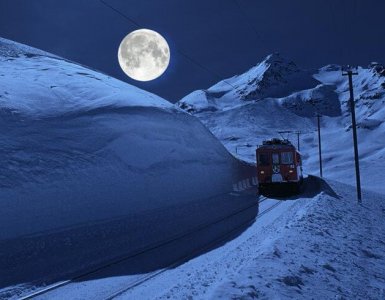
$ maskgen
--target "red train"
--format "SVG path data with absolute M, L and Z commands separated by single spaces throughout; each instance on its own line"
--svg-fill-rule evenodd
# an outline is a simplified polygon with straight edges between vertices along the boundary
M 298 193 L 303 180 L 301 155 L 296 149 L 288 140 L 274 139 L 266 141 L 256 149 L 257 167 L 257 174 L 259 185 L 259 189 L 260 193 L 265 192 L 272 188 L 288 188 L 294 192 Z

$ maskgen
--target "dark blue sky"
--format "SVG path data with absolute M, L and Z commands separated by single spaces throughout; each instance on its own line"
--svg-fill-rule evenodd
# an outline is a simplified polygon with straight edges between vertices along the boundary
M 172 54 L 170 67 L 162 77 L 151 82 L 142 83 L 129 79 L 120 69 L 117 58 L 117 49 L 123 37 L 131 31 L 137 29 L 135 25 L 105 6 L 98 0 L 0 0 L 0 36 L 37 47 L 94 68 L 163 97 L 174 102 L 195 89 L 206 88 L 220 80 L 243 72 L 254 65 L 272 52 L 279 52 L 299 65 L 307 68 L 318 67 L 329 63 L 362 65 L 366 66 L 371 61 L 385 62 L 385 28 L 384 23 L 385 1 L 380 0 L 184 0 L 103 0 L 137 22 L 143 27 L 155 30 L 162 34 L 170 44 Z M 197 66 L 179 53 L 184 53 L 204 67 Z

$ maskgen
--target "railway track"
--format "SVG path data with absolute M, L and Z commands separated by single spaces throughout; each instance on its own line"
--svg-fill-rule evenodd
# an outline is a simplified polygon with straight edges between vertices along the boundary
M 208 223 L 197 226 L 183 233 L 158 243 L 151 245 L 136 252 L 107 263 L 92 270 L 81 274 L 70 279 L 66 280 L 50 285 L 35 292 L 19 298 L 21 300 L 50 297 L 48 294 L 55 291 L 70 285 L 75 282 L 83 280 L 92 275 L 130 260 L 140 255 L 153 251 L 171 244 L 193 235 L 227 220 L 250 210 L 270 199 L 264 196 L 260 196 L 257 201 L 239 210 Z M 137 276 L 128 282 L 126 280 L 123 287 L 121 287 L 110 293 L 98 299 L 106 300 L 113 299 L 163 273 L 169 269 L 179 265 L 188 259 L 192 258 L 199 253 L 212 248 L 212 247 L 225 240 L 236 232 L 265 215 L 282 203 L 282 201 L 278 201 L 262 211 L 255 217 L 249 218 L 235 227 L 203 246 L 193 249 L 189 253 L 178 259 L 164 268 L 142 275 Z

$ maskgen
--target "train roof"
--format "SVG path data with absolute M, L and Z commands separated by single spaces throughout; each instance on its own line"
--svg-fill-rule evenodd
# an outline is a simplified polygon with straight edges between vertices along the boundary
M 285 149 L 290 148 L 294 150 L 296 150 L 295 146 L 288 140 L 285 139 L 285 140 L 274 138 L 275 139 L 267 140 L 263 141 L 263 144 L 258 146 L 258 149 Z

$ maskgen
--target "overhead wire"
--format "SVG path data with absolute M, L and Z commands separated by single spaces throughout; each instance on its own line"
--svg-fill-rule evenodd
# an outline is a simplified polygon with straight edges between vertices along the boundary
M 339 46 L 340 59 L 346 58 L 350 56 L 350 51 L 345 48 L 351 48 L 349 37 L 350 37 L 348 33 L 352 30 L 351 24 L 354 18 L 353 13 L 352 6 L 354 6 L 355 12 L 357 16 L 357 6 L 353 5 L 345 5 L 339 20 L 338 19 L 335 11 L 336 9 L 335 5 L 341 5 L 341 3 L 337 1 L 337 2 L 331 0 L 329 8 L 334 26 L 339 32 L 341 36 L 342 41 L 340 41 Z M 345 64 L 341 63 L 341 67 Z M 341 9 L 338 6 L 337 9 Z
M 338 24 L 336 19 L 334 7 L 333 9 L 333 0 L 332 1 L 328 0 L 329 1 L 326 1 L 325 5 L 327 5 L 329 12 L 330 23 L 332 27 L 332 31 L 335 32 L 339 32 L 341 35 L 341 27 L 336 24 Z M 340 44 L 337 50 L 338 54 L 338 55 L 340 59 L 344 56 L 343 53 L 344 52 L 341 45 Z M 338 43 L 334 43 L 335 47 L 337 44 Z
M 244 20 L 248 20 L 250 22 L 249 25 L 250 29 L 255 33 L 258 38 L 262 40 L 263 39 L 262 35 L 261 35 L 250 21 L 250 17 L 243 9 L 240 4 L 237 0 L 232 0 L 232 1 L 236 7 L 239 11 L 240 13 L 244 18 Z
M 126 19 L 133 24 L 139 28 L 141 27 L 141 25 L 131 18 L 126 15 L 103 0 L 99 0 L 102 4 L 109 8 L 121 16 Z

